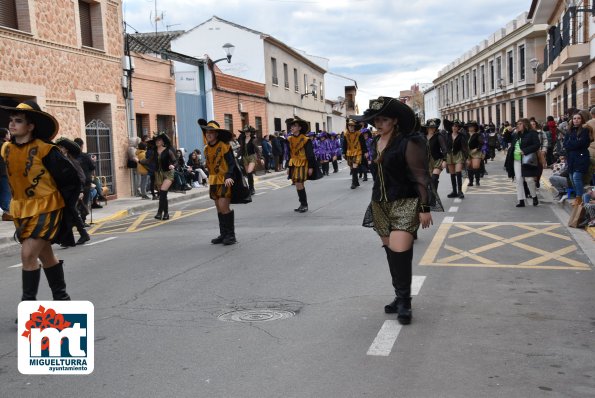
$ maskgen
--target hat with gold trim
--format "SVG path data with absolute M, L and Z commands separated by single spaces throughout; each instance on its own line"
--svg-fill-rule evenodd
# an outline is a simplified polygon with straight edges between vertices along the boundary
M 59 130 L 59 124 L 55 117 L 46 112 L 42 111 L 38 104 L 32 100 L 26 100 L 15 106 L 0 105 L 0 126 L 4 126 L 8 127 L 10 114 L 11 115 L 22 113 L 25 114 L 28 120 L 35 125 L 33 132 L 34 137 L 47 141 L 52 140 L 57 134 Z
M 216 121 L 212 120 L 208 122 L 204 119 L 198 119 L 198 123 L 202 130 L 206 143 L 206 132 L 216 132 L 218 135 L 218 140 L 228 143 L 232 140 L 232 133 L 228 130 L 220 128 L 220 124 Z

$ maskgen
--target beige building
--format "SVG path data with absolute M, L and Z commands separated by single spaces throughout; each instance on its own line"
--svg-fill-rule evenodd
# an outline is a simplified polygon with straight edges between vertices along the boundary
M 0 95 L 22 99 L 32 99 L 38 102 L 42 108 L 55 116 L 60 124 L 59 136 L 80 137 L 86 140 L 87 152 L 97 155 L 97 175 L 105 176 L 111 195 L 130 196 L 130 173 L 126 166 L 127 135 L 125 108 L 121 86 L 123 45 L 122 40 L 122 19 L 121 2 L 117 0 L 37 0 L 4 0 L 0 4 Z
M 531 67 L 530 60 L 542 56 L 545 45 L 547 24 L 531 24 L 527 17 L 527 13 L 523 13 L 469 51 L 440 71 L 438 77 L 433 83 L 438 93 L 438 109 L 443 117 L 451 120 L 457 118 L 463 121 L 477 120 L 480 124 L 492 122 L 498 126 L 505 121 L 512 121 L 521 117 L 535 117 L 539 120 L 544 120 L 546 116 L 546 100 L 545 87 Z
M 528 16 L 534 24 L 547 24 L 547 40 L 545 50 L 538 56 L 539 60 L 537 67 L 548 90 L 547 95 L 547 113 L 557 118 L 568 113 L 572 109 L 588 109 L 595 104 L 595 27 L 595 4 L 588 0 L 533 0 Z

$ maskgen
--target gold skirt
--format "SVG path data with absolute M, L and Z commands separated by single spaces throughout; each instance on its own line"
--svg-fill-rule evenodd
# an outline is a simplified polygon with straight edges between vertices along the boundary
M 447 155 L 447 164 L 462 164 L 465 162 L 465 158 L 463 153 L 464 152 L 460 151 L 456 154 L 451 153 L 453 152 L 449 152 Z
M 157 189 L 159 189 L 163 183 L 167 180 L 174 182 L 174 170 L 165 171 L 161 171 L 159 170 L 155 172 L 155 185 Z
M 473 149 L 475 150 L 471 150 L 469 154 L 469 159 L 483 159 L 484 156 L 482 151 L 479 149 Z
M 37 215 L 27 218 L 14 218 L 13 222 L 16 229 L 15 235 L 20 243 L 29 238 L 36 238 L 51 241 L 55 238 L 60 228 L 63 212 L 63 208 L 61 208 L 50 212 Z
M 217 200 L 221 198 L 226 198 L 231 199 L 232 195 L 232 191 L 231 187 L 227 187 L 223 184 L 211 184 L 209 187 L 209 195 L 212 200 Z
M 441 159 L 435 160 L 432 158 L 430 158 L 430 164 L 429 162 L 430 169 L 429 167 L 430 172 L 434 169 L 442 169 L 442 164 L 443 160 Z
M 353 167 L 355 165 L 359 165 L 361 162 L 361 155 L 357 156 L 345 156 L 346 159 L 349 167 Z
M 256 164 L 257 162 L 257 156 L 254 154 L 250 155 L 246 155 L 242 157 L 242 161 L 245 168 L 247 168 L 250 163 Z
M 291 179 L 293 183 L 303 183 L 307 180 L 308 176 L 308 174 L 307 176 L 308 170 L 307 166 L 291 166 L 290 169 L 290 179 Z
M 389 237 L 392 231 L 405 231 L 415 235 L 420 225 L 419 216 L 419 198 L 403 198 L 391 202 L 385 201 L 380 202 L 372 201 L 369 206 L 364 217 L 363 227 L 372 227 L 380 237 Z

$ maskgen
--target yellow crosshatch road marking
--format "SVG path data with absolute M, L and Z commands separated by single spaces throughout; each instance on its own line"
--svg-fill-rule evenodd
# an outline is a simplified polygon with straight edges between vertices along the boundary
M 505 175 L 489 175 L 489 176 L 482 178 L 480 182 L 482 184 L 478 187 L 476 186 L 468 187 L 465 194 L 475 194 L 479 195 L 494 194 L 516 194 L 516 186 L 514 182 L 509 178 Z
M 99 223 L 92 227 L 89 231 L 90 234 L 95 235 L 119 233 L 126 233 L 139 232 L 185 218 L 213 209 L 215 206 L 204 209 L 177 211 L 171 214 L 169 220 L 157 220 L 153 218 L 153 212 L 146 212 L 139 215 L 132 216 L 121 219 L 116 222 L 111 222 L 107 221 L 103 223 Z
M 510 268 L 572 270 L 591 270 L 585 259 L 579 258 L 579 250 L 570 237 L 566 235 L 564 227 L 557 223 L 521 223 L 505 222 L 501 223 L 479 222 L 455 222 L 441 224 L 433 240 L 418 265 L 433 266 Z

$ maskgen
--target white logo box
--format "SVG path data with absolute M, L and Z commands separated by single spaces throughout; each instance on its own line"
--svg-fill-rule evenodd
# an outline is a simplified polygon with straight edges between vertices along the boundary
M 23 374 L 92 374 L 94 367 L 94 305 L 88 301 L 22 301 L 18 307 L 18 371 Z

